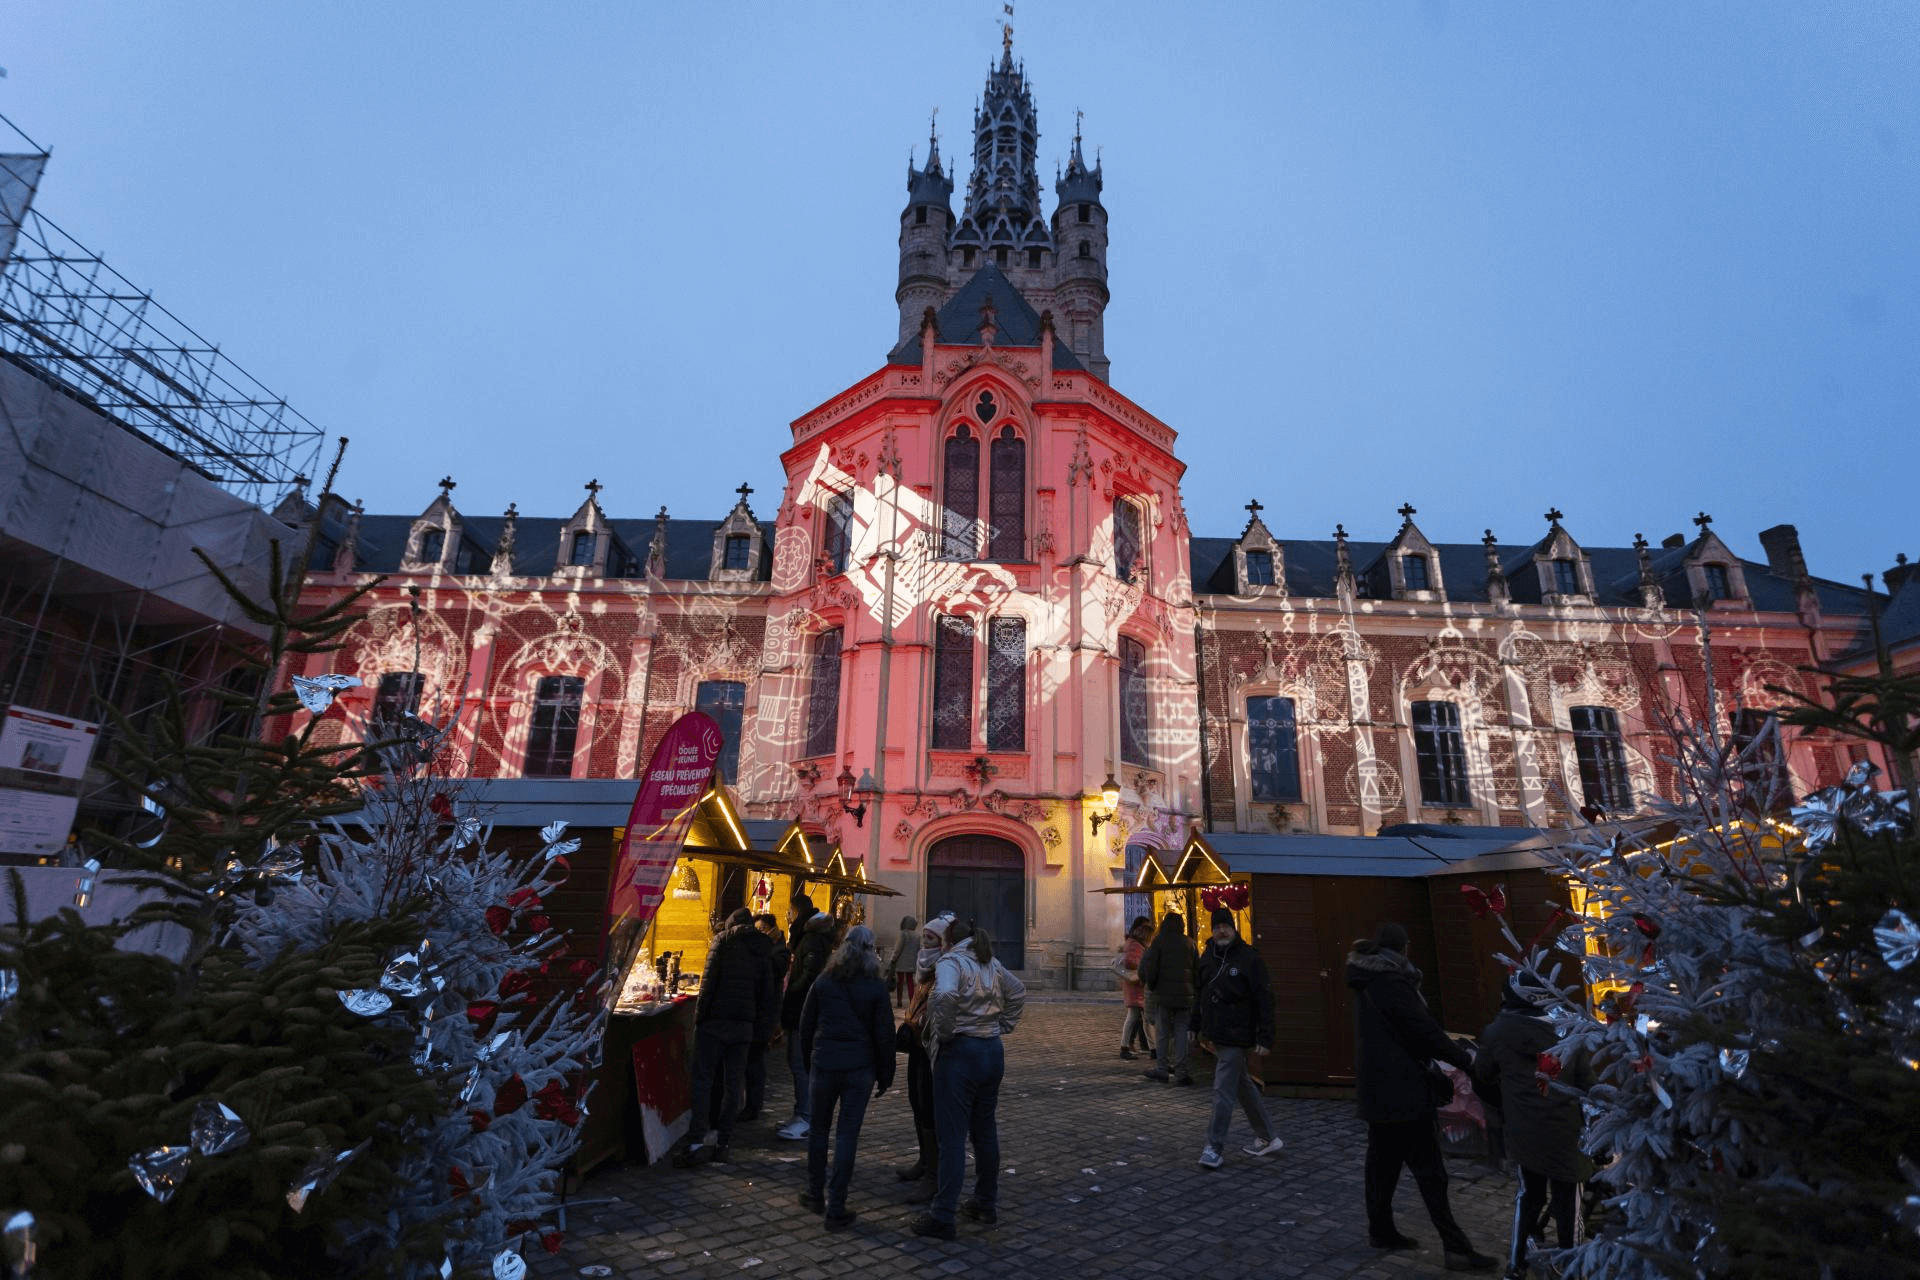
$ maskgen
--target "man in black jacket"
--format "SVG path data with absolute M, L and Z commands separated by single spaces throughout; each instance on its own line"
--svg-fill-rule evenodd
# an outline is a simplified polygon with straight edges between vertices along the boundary
M 1247 1072 L 1247 1055 L 1264 1056 L 1269 1054 L 1276 1026 L 1273 993 L 1268 970 L 1260 954 L 1238 934 L 1232 910 L 1222 907 L 1211 912 L 1212 939 L 1199 960 L 1193 1029 L 1214 1047 L 1216 1062 L 1208 1140 L 1198 1162 L 1211 1170 L 1224 1164 L 1222 1153 L 1236 1102 L 1244 1109 L 1256 1138 L 1244 1151 L 1255 1157 L 1279 1151 L 1285 1143 L 1274 1132 L 1259 1092 Z
M 777 1007 L 776 986 L 769 958 L 771 949 L 753 928 L 751 913 L 741 908 L 728 917 L 727 928 L 712 941 L 696 1006 L 690 1130 L 673 1163 L 683 1168 L 702 1159 L 727 1160 L 734 1117 L 739 1108 L 748 1050 L 755 1039 L 769 1036 Z M 706 1135 L 716 1075 L 720 1076 L 723 1094 L 713 1135 Z
M 1393 1197 L 1403 1165 L 1410 1169 L 1443 1244 L 1446 1270 L 1485 1271 L 1498 1266 L 1497 1259 L 1476 1252 L 1449 1210 L 1446 1169 L 1438 1145 L 1435 1099 L 1430 1089 L 1427 1065 L 1436 1058 L 1467 1071 L 1473 1058 L 1447 1035 L 1430 1013 L 1418 988 L 1422 974 L 1407 958 L 1408 934 L 1403 926 L 1390 922 L 1381 925 L 1372 939 L 1357 941 L 1347 959 L 1346 983 L 1354 992 L 1357 1091 L 1361 1118 L 1368 1123 L 1365 1187 L 1370 1243 L 1380 1249 L 1412 1249 L 1418 1242 L 1399 1233 L 1393 1219 Z

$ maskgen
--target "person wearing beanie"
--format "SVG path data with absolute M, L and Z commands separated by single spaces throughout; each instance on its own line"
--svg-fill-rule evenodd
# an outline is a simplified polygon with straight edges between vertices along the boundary
M 1447 1192 L 1448 1177 L 1438 1143 L 1435 1098 L 1429 1085 L 1428 1066 L 1435 1058 L 1467 1071 L 1474 1060 L 1436 1022 L 1420 993 L 1421 971 L 1407 959 L 1408 935 L 1404 927 L 1391 921 L 1380 926 L 1372 938 L 1356 941 L 1347 959 L 1345 981 L 1354 993 L 1357 1092 L 1360 1116 L 1368 1125 L 1365 1189 L 1370 1244 L 1379 1249 L 1414 1249 L 1419 1243 L 1399 1232 L 1394 1223 L 1393 1199 L 1403 1165 L 1411 1172 L 1443 1245 L 1446 1270 L 1491 1271 L 1498 1260 L 1477 1252 L 1451 1213 Z
M 1263 1057 L 1270 1052 L 1275 1030 L 1274 996 L 1268 969 L 1258 951 L 1239 935 L 1234 912 L 1222 906 L 1211 913 L 1211 938 L 1199 961 L 1193 1027 L 1214 1049 L 1216 1060 L 1208 1141 L 1198 1160 L 1203 1167 L 1216 1170 L 1225 1162 L 1222 1154 L 1236 1103 L 1246 1112 L 1255 1140 L 1243 1150 L 1257 1158 L 1279 1151 L 1285 1143 L 1274 1132 L 1260 1093 L 1248 1075 L 1247 1055 Z
M 751 912 L 743 909 L 733 912 L 710 948 L 696 1005 L 690 1131 L 672 1157 L 675 1165 L 683 1168 L 705 1160 L 726 1161 L 734 1122 L 744 1089 L 746 1062 L 751 1043 L 770 1035 L 777 1007 L 777 986 L 770 961 L 771 949 L 753 927 Z M 716 1108 L 712 1097 L 717 1082 L 723 1094 Z
M 1517 1166 L 1516 1211 L 1508 1261 L 1508 1276 L 1526 1276 L 1528 1238 L 1544 1207 L 1549 1209 L 1560 1249 L 1571 1248 L 1577 1239 L 1579 1186 L 1591 1176 L 1595 1166 L 1579 1146 L 1584 1120 L 1579 1093 L 1594 1083 L 1590 1057 L 1584 1050 L 1562 1055 L 1556 1028 L 1545 1011 L 1563 998 L 1531 973 L 1511 976 L 1504 987 L 1500 1011 L 1483 1032 L 1473 1074 L 1476 1088 L 1487 1102 L 1497 1101 L 1509 1154 Z M 1561 1060 L 1560 1072 L 1544 1094 L 1536 1085 L 1540 1056 L 1550 1052 Z
M 1186 933 L 1184 919 L 1171 910 L 1163 917 L 1160 927 L 1140 960 L 1139 973 L 1154 1015 L 1157 1065 L 1144 1073 L 1147 1079 L 1163 1083 L 1170 1081 L 1190 1087 L 1194 1082 L 1188 1068 L 1189 1026 L 1198 956 Z

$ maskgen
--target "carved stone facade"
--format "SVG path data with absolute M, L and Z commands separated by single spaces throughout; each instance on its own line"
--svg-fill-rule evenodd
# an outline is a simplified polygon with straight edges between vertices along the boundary
M 1121 933 L 1121 897 L 1092 893 L 1121 882 L 1130 847 L 1178 848 L 1194 823 L 1250 833 L 1369 835 L 1403 821 L 1518 827 L 1562 825 L 1583 805 L 1619 812 L 1666 791 L 1660 719 L 1665 708 L 1704 709 L 1709 661 L 1729 732 L 1809 686 L 1799 667 L 1858 649 L 1867 622 L 1865 593 L 1809 576 L 1788 526 L 1767 531 L 1768 563 L 1741 561 L 1700 516 L 1696 536 L 1625 548 L 1582 547 L 1555 510 L 1537 543 L 1434 544 L 1405 505 L 1387 542 L 1274 534 L 1255 503 L 1239 538 L 1194 537 L 1183 505 L 1176 431 L 1108 385 L 1100 333 L 1106 242 L 1099 173 L 1074 152 L 1050 223 L 1040 217 L 1027 82 L 1008 56 L 988 82 L 965 217 L 953 218 L 937 150 L 912 175 L 902 227 L 901 338 L 881 368 L 792 423 L 784 491 L 768 519 L 740 498 L 722 520 L 608 516 L 596 482 L 572 517 L 466 516 L 453 509 L 451 476 L 420 515 L 325 514 L 339 556 L 309 586 L 315 604 L 384 573 L 342 650 L 313 660 L 367 681 L 340 700 L 342 733 L 365 728 L 386 675 L 416 671 L 422 713 L 457 720 L 455 751 L 474 775 L 517 776 L 533 759 L 576 778 L 631 778 L 674 718 L 703 705 L 728 718 L 739 755 L 730 780 L 749 815 L 804 821 L 905 896 L 904 911 L 920 916 L 963 870 L 1019 864 L 1024 900 L 999 902 L 1030 976 L 1099 970 Z M 1803 737 L 1787 749 L 1797 787 L 1832 782 L 1850 761 L 1846 744 Z M 958 841 L 972 842 L 946 871 L 940 859 Z

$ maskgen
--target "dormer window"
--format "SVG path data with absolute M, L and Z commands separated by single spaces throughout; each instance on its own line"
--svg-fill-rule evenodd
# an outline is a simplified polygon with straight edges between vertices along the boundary
M 1426 591 L 1431 589 L 1427 556 L 1420 554 L 1410 554 L 1402 557 L 1402 565 L 1404 588 L 1408 591 Z
M 423 531 L 420 536 L 418 560 L 424 564 L 437 565 L 442 558 L 445 542 L 445 530 L 438 528 L 430 528 Z
M 1716 564 L 1706 564 L 1703 568 L 1709 598 L 1716 601 L 1729 600 L 1734 598 L 1727 566 Z
M 729 570 L 749 570 L 753 567 L 751 560 L 751 548 L 752 538 L 748 535 L 737 534 L 726 537 L 723 563 L 722 568 Z
M 1557 559 L 1552 562 L 1555 593 L 1564 596 L 1576 595 L 1581 593 L 1578 565 L 1576 561 L 1569 559 Z
M 587 530 L 580 530 L 573 533 L 569 563 L 572 567 L 591 567 L 594 559 L 595 543 L 595 533 Z
M 1248 586 L 1270 586 L 1275 584 L 1273 553 L 1265 550 L 1249 550 L 1245 552 L 1246 582 Z

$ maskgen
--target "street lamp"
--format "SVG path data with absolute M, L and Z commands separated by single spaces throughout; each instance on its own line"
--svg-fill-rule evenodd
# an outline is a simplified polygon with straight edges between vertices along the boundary
M 1116 811 L 1120 796 L 1120 787 L 1110 771 L 1101 787 L 1101 799 L 1106 809 L 1105 813 L 1096 812 L 1090 815 L 1092 834 L 1097 837 L 1103 824 L 1111 821 L 1117 816 Z
M 839 786 L 843 812 L 852 817 L 858 827 L 862 827 L 868 805 L 866 797 L 876 792 L 877 788 L 870 770 L 863 770 L 857 782 L 850 768 L 843 768 L 836 780 Z M 859 796 L 859 804 L 854 802 Z

